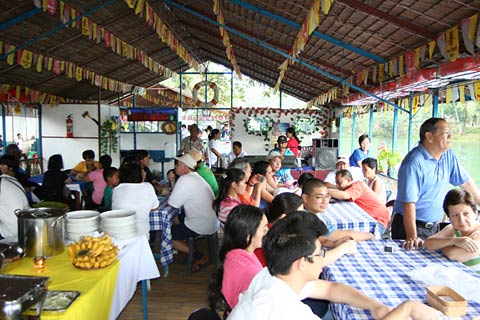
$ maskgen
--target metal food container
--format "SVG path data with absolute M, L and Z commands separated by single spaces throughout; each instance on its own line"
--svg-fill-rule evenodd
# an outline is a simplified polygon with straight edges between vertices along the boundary
M 33 208 L 31 209 L 15 211 L 18 222 L 18 242 L 21 247 L 25 249 L 26 256 L 30 257 L 41 256 L 46 256 L 48 257 L 57 255 L 63 252 L 65 248 L 64 236 L 65 224 L 65 211 L 52 208 Z
M 40 301 L 37 311 L 37 316 L 40 313 L 40 309 L 47 292 L 46 285 L 49 278 L 45 277 L 20 276 L 16 275 L 0 275 L 0 319 L 11 320 L 22 319 L 22 312 L 26 310 L 36 303 Z
M 20 264 L 21 260 L 25 255 L 25 252 L 22 247 L 15 243 L 0 243 L 0 271 L 3 271 L 5 273 L 9 272 Z

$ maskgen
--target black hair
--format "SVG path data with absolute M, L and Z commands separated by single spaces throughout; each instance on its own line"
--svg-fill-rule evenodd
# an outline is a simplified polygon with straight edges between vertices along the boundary
M 423 142 L 425 139 L 426 133 L 429 132 L 434 132 L 436 131 L 438 127 L 437 126 L 438 122 L 443 121 L 445 121 L 445 119 L 441 118 L 432 117 L 423 122 L 420 128 L 419 136 L 420 138 L 420 142 Z
M 57 171 L 59 171 L 63 169 L 63 159 L 61 155 L 59 154 L 55 154 L 49 157 L 47 166 L 48 170 Z
M 288 214 L 297 211 L 299 207 L 304 203 L 301 197 L 293 193 L 286 192 L 275 196 L 272 202 L 269 206 L 266 215 L 269 223 L 273 223 L 283 214 Z
M 370 141 L 369 135 L 365 134 L 363 134 L 359 137 L 358 142 L 361 148 L 361 144 L 365 139 L 369 139 Z
M 319 237 L 328 233 L 328 230 L 323 222 L 314 215 L 305 212 L 297 211 L 278 221 L 272 226 L 263 241 L 263 247 L 268 270 L 273 276 L 278 275 L 289 275 L 292 264 L 298 259 L 313 254 L 316 248 L 316 243 Z
M 212 140 L 216 134 L 220 133 L 219 129 L 214 129 L 209 133 L 208 138 L 210 140 Z
M 111 166 L 109 167 L 104 169 L 103 173 L 103 177 L 106 182 L 107 180 L 107 179 L 111 177 L 116 173 L 118 172 L 118 169 L 115 167 L 111 167 Z
M 376 172 L 378 168 L 378 163 L 376 159 L 372 158 L 364 158 L 366 159 L 362 160 L 362 165 L 366 165 L 367 166 L 371 169 L 374 169 Z
M 258 174 L 263 175 L 265 175 L 267 171 L 267 169 L 270 164 L 269 162 L 262 160 L 260 161 L 255 162 L 252 168 L 252 175 Z
M 6 146 L 5 151 L 5 155 L 11 155 L 15 156 L 19 161 L 21 154 L 21 152 L 19 148 L 16 144 L 10 144 Z
M 130 163 L 125 163 L 121 165 L 119 172 L 120 172 L 120 183 L 141 183 L 143 180 L 142 172 L 143 172 L 141 165 L 139 163 L 135 163 L 129 162 Z
M 93 150 L 85 150 L 84 152 L 83 150 L 82 157 L 84 160 L 89 159 L 93 159 L 95 158 L 95 154 Z
M 135 154 L 139 160 L 140 161 L 144 159 L 144 158 L 149 156 L 149 152 L 147 150 L 143 149 L 139 149 L 135 151 Z
M 460 189 L 451 189 L 446 195 L 443 204 L 443 208 L 445 213 L 449 216 L 449 206 L 451 206 L 459 204 L 465 204 L 472 208 L 473 212 L 476 213 L 478 212 L 476 207 L 476 203 L 475 200 L 469 191 Z
M 242 143 L 239 141 L 234 141 L 232 144 L 232 146 L 235 146 L 239 148 L 242 148 Z
M 336 176 L 336 177 L 339 176 L 345 178 L 349 178 L 351 182 L 352 180 L 353 182 L 353 178 L 352 175 L 350 171 L 346 169 L 344 169 L 337 171 Z
M 209 287 L 209 302 L 212 310 L 220 310 L 225 309 L 226 305 L 221 292 L 224 272 L 223 266 L 227 253 L 235 249 L 246 249 L 251 243 L 253 237 L 256 233 L 259 227 L 263 217 L 262 211 L 258 207 L 247 205 L 239 205 L 233 209 L 229 215 L 225 224 L 223 242 L 219 252 L 219 265 L 211 277 Z
M 216 211 L 217 215 L 220 209 L 221 202 L 224 200 L 228 193 L 229 189 L 234 182 L 238 183 L 242 181 L 245 177 L 245 173 L 243 170 L 235 168 L 227 169 L 225 178 L 221 178 L 219 182 L 219 194 L 217 198 L 213 201 L 212 208 Z
M 137 155 L 133 154 L 128 154 L 130 155 L 125 156 L 122 161 L 122 165 L 128 163 L 140 163 L 140 160 Z
M 292 136 L 296 139 L 299 144 L 301 143 L 301 141 L 296 134 L 295 128 L 293 127 L 289 127 L 286 129 L 286 133 L 288 133 L 292 134 Z
M 3 165 L 7 165 L 8 168 L 15 171 L 18 167 L 18 160 L 14 155 L 8 154 L 6 154 L 0 157 L 0 164 Z
M 302 190 L 302 194 L 311 194 L 315 188 L 320 188 L 322 187 L 327 188 L 325 183 L 321 180 L 317 178 L 313 178 L 308 180 L 303 184 Z
M 100 164 L 102 165 L 102 169 L 105 169 L 110 167 L 112 163 L 112 157 L 111 159 L 110 155 L 102 155 L 99 159 Z
M 315 177 L 312 173 L 308 172 L 305 172 L 301 174 L 298 179 L 298 186 L 301 187 L 305 184 L 305 182 Z

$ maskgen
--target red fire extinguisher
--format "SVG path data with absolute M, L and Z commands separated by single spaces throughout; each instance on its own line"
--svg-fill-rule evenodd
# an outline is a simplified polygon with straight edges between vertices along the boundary
M 73 116 L 74 115 L 70 114 L 67 116 L 66 123 L 66 137 L 69 138 L 73 138 Z

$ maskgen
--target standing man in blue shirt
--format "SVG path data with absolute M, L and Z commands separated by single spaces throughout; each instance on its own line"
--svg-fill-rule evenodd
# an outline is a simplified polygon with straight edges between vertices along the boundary
M 458 186 L 469 191 L 478 203 L 480 202 L 480 192 L 476 184 L 459 162 L 451 148 L 451 129 L 444 118 L 430 118 L 421 125 L 420 132 L 420 143 L 406 155 L 399 169 L 398 191 L 394 209 L 395 214 L 392 224 L 392 239 L 406 239 L 402 246 L 408 250 L 417 249 L 423 245 L 423 240 L 439 231 L 439 223 L 443 216 L 442 202 L 451 185 Z

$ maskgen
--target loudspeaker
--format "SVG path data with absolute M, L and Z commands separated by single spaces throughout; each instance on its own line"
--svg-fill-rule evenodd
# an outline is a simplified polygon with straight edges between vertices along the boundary
M 327 170 L 331 170 L 335 169 L 336 162 L 338 150 L 338 139 L 312 139 L 312 151 L 313 161 L 312 165 L 316 169 Z
M 338 148 L 317 148 L 315 154 L 315 163 L 314 165 L 315 169 L 326 170 L 331 170 L 335 169 L 336 162 L 337 156 L 337 152 Z

